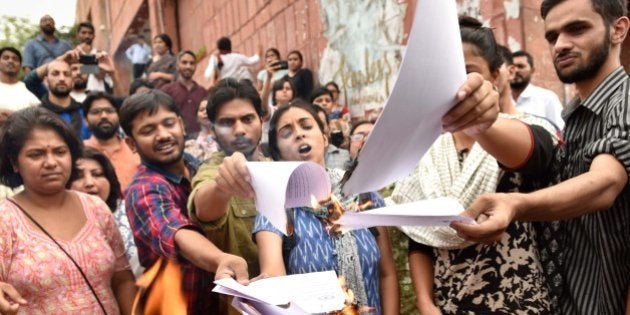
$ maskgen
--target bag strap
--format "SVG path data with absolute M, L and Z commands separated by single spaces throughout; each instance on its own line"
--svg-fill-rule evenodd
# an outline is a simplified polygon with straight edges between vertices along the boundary
M 7 200 L 14 204 L 17 208 L 21 210 L 23 214 L 29 218 L 35 225 L 55 243 L 61 250 L 72 262 L 78 270 L 101 308 L 104 314 L 107 315 L 107 312 L 105 308 L 85 274 L 82 269 L 74 259 L 55 239 L 50 233 L 46 230 L 27 212 L 14 200 L 11 198 L 7 198 Z
M 40 46 L 46 50 L 49 56 L 53 59 L 57 58 L 56 57 L 54 53 L 47 47 L 41 42 L 40 41 L 36 39 L 35 42 L 39 44 Z

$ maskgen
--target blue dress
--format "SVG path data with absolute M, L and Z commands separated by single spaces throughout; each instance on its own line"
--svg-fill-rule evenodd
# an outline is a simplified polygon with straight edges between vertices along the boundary
M 339 276 L 340 272 L 337 263 L 335 246 L 324 225 L 314 214 L 301 208 L 294 208 L 294 232 L 296 244 L 291 251 L 288 259 L 287 274 L 296 274 L 335 270 Z M 355 239 L 357 245 L 365 290 L 369 306 L 375 308 L 376 314 L 382 313 L 380 300 L 379 285 L 380 273 L 379 275 L 380 252 L 374 235 L 368 228 L 349 232 Z M 283 236 L 282 232 L 275 228 L 266 217 L 258 213 L 256 219 L 253 232 L 255 234 L 260 231 L 269 231 Z M 374 208 L 383 207 L 384 203 L 381 197 L 375 193 L 368 194 Z M 337 170 L 329 171 L 333 183 L 337 182 Z

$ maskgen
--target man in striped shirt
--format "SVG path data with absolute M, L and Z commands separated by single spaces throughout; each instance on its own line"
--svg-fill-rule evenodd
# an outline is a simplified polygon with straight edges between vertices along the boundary
M 540 13 L 545 21 L 545 37 L 549 43 L 557 74 L 564 83 L 574 83 L 579 95 L 563 111 L 565 143 L 560 145 L 549 160 L 549 172 L 559 184 L 531 193 L 490 194 L 479 197 L 464 213 L 478 219 L 479 225 L 453 223 L 453 227 L 465 238 L 480 242 L 497 240 L 512 220 L 540 221 L 540 252 L 549 285 L 557 307 L 556 312 L 564 314 L 623 314 L 627 302 L 630 285 L 630 188 L 627 183 L 630 170 L 630 79 L 621 65 L 620 56 L 622 46 L 630 25 L 626 10 L 626 0 L 543 0 Z M 533 148 L 538 140 L 520 129 L 505 131 L 501 144 L 503 152 L 526 152 L 513 158 L 527 160 L 532 156 L 530 150 L 518 150 L 529 147 Z

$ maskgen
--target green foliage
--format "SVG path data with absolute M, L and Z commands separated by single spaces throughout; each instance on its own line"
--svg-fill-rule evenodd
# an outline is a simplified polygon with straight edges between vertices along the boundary
M 23 50 L 24 44 L 30 39 L 37 35 L 39 31 L 39 25 L 31 23 L 27 18 L 4 15 L 0 17 L 0 46 L 11 46 L 16 48 L 19 50 Z
M 26 18 L 21 17 L 1 15 L 0 18 L 0 47 L 11 46 L 21 51 L 22 51 L 27 41 L 37 36 L 40 32 L 39 24 L 32 22 Z M 76 25 L 70 28 L 66 27 L 60 27 L 57 31 L 57 36 L 69 42 L 73 45 L 76 45 L 75 32 L 76 34 Z

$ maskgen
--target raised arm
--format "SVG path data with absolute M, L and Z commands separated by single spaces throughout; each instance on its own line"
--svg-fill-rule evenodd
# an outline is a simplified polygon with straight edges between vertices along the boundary
M 254 197 L 254 193 L 250 183 L 250 176 L 245 164 L 247 161 L 243 154 L 239 152 L 235 152 L 230 156 L 224 158 L 217 170 L 209 170 L 212 166 L 205 163 L 193 180 L 193 186 L 195 190 L 192 197 L 192 202 L 197 218 L 203 222 L 209 222 L 214 221 L 220 218 L 226 213 L 229 200 L 233 196 L 237 196 L 250 199 Z

